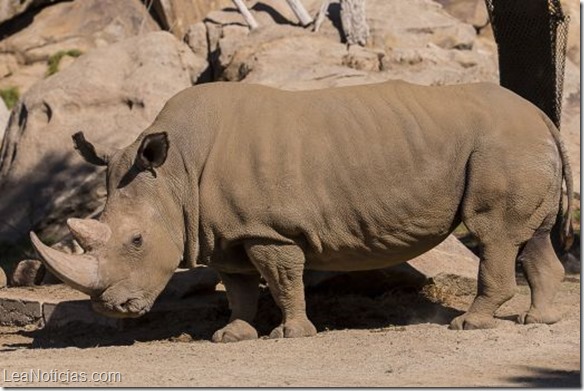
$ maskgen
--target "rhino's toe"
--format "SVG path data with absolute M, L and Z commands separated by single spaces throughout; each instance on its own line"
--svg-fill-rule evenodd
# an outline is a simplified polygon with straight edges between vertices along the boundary
M 491 316 L 479 314 L 466 313 L 459 316 L 452 320 L 450 324 L 449 328 L 453 330 L 463 330 L 486 329 L 498 327 L 497 326 L 496 320 Z
M 275 328 L 270 334 L 270 338 L 288 338 L 307 337 L 316 335 L 317 331 L 315 327 L 310 320 L 306 319 L 300 319 L 296 320 L 291 320 Z
M 233 321 L 226 326 L 221 329 L 217 330 L 212 337 L 212 341 L 215 342 L 227 343 L 228 342 L 236 342 L 246 340 L 258 339 L 258 335 L 256 329 L 248 323 L 242 320 L 237 319 Z
M 552 324 L 557 322 L 561 320 L 561 316 L 559 312 L 553 310 L 545 311 L 540 311 L 532 309 L 530 311 L 523 313 L 518 316 L 518 323 L 523 324 L 535 324 L 539 323 L 548 324 Z

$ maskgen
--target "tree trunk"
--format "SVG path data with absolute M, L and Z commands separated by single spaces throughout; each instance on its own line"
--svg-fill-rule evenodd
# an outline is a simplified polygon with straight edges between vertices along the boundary
M 369 33 L 369 29 L 366 21 L 365 4 L 365 0 L 341 0 L 341 20 L 343 29 L 347 44 L 351 45 L 356 44 L 363 46 L 366 44 Z

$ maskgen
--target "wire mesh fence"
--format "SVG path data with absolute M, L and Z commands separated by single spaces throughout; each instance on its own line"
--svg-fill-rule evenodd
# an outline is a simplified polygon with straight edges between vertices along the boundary
M 549 116 L 559 129 L 560 124 L 562 103 L 562 95 L 569 17 L 564 14 L 559 0 L 485 0 L 498 47 L 500 79 L 500 84 L 524 97 L 536 105 Z

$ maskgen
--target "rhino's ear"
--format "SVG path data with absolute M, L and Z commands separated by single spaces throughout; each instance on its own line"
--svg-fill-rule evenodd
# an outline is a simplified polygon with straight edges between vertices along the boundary
M 138 150 L 136 158 L 136 164 L 140 169 L 147 170 L 152 170 L 161 166 L 166 160 L 169 147 L 169 142 L 167 132 L 162 132 L 160 133 L 155 133 L 145 136 Z
M 74 147 L 79 154 L 89 163 L 100 166 L 108 165 L 107 164 L 109 160 L 110 152 L 102 149 L 98 150 L 89 142 L 85 138 L 83 132 L 76 132 L 72 137 L 74 143 Z

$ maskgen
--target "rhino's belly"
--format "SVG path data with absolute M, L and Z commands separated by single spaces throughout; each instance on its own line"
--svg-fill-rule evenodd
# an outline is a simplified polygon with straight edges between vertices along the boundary
M 400 238 L 390 236 L 386 237 L 378 238 L 373 245 L 364 243 L 332 249 L 330 248 L 326 249 L 321 252 L 311 251 L 306 251 L 306 261 L 305 268 L 310 270 L 333 271 L 354 271 L 371 270 L 384 268 L 408 261 L 432 249 L 445 239 L 451 233 L 449 232 L 439 236 L 429 236 L 405 242 Z

